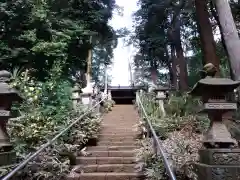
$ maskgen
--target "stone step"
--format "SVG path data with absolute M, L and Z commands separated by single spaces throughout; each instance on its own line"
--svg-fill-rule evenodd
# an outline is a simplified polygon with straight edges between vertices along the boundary
M 116 128 L 114 129 L 118 128 L 123 129 L 121 128 L 126 129 L 130 129 L 137 125 L 136 123 L 132 123 L 120 122 L 115 122 L 113 123 L 102 123 L 102 127 L 107 127 Z M 117 128 L 116 126 L 117 123 Z
M 101 130 L 100 133 L 103 134 L 109 134 L 113 132 L 117 133 L 115 134 L 124 135 L 133 135 L 133 136 L 139 133 L 135 131 L 125 131 L 111 130 Z
M 133 164 L 106 164 L 100 165 L 94 164 L 96 165 L 87 165 L 82 168 L 82 172 L 84 173 L 101 172 L 125 172 L 129 173 L 134 172 L 136 171 L 135 166 L 137 165 Z
M 118 141 L 122 142 L 123 141 L 135 141 L 136 137 L 115 137 L 111 136 L 113 137 L 109 136 L 108 137 L 104 136 L 106 137 L 99 137 L 99 141 L 112 141 L 110 142 L 114 141 L 114 142 Z
M 106 140 L 102 141 L 98 141 L 97 145 L 101 146 L 105 145 L 103 146 L 126 146 L 137 145 L 140 143 L 137 141 L 132 141 L 134 140 L 130 141 L 113 141 Z
M 140 173 L 126 173 L 106 172 L 101 173 L 97 172 L 98 173 L 89 173 L 77 174 L 71 173 L 67 178 L 67 180 L 136 180 L 140 179 L 139 180 L 143 179 L 143 175 Z
M 129 133 L 123 134 L 109 133 L 103 133 L 105 134 L 102 133 L 97 136 L 101 137 L 99 138 L 104 137 L 119 138 L 119 137 L 132 138 L 138 135 L 137 131 L 136 133 Z
M 121 126 L 120 126 L 116 123 L 115 125 L 109 126 L 103 126 L 102 125 L 101 130 L 110 130 L 112 133 L 113 132 L 132 132 L 133 131 L 133 127 L 129 127 L 129 125 Z M 111 130 L 115 130 L 113 131 L 111 131 Z M 127 128 L 128 127 L 130 128 Z
M 127 131 L 129 132 L 125 131 L 123 132 L 119 132 L 112 130 L 113 131 L 109 130 L 100 130 L 100 134 L 98 135 L 105 134 L 113 136 L 135 136 L 140 133 L 138 132 L 140 131 Z
M 87 156 L 96 157 L 134 157 L 135 155 L 135 151 L 131 150 L 122 150 L 120 151 L 86 151 L 90 154 Z
M 134 127 L 127 128 L 125 127 L 128 125 L 122 126 L 115 125 L 113 126 L 103 126 L 102 125 L 101 130 L 115 130 L 119 132 L 132 132 L 134 129 Z M 129 127 L 129 125 L 127 126 Z
M 87 147 L 87 151 L 90 150 L 112 150 L 116 151 L 123 150 L 134 150 L 139 148 L 139 146 L 135 146 L 131 145 L 132 146 L 91 146 Z
M 134 124 L 125 124 L 127 123 L 123 124 L 116 122 L 112 123 L 114 124 L 103 124 L 102 123 L 101 128 L 110 128 L 120 130 L 131 130 L 135 127 L 137 126 Z
M 76 163 L 79 164 L 89 165 L 92 164 L 92 165 L 97 164 L 101 164 L 99 165 L 106 164 L 131 164 L 136 163 L 136 158 L 134 157 L 77 157 L 76 159 Z
M 131 127 L 135 125 L 131 123 L 126 123 L 122 124 L 118 122 L 113 122 L 110 124 L 104 123 L 106 124 L 102 123 L 101 126 L 103 128 L 109 128 L 121 130 L 130 130 L 134 127 Z

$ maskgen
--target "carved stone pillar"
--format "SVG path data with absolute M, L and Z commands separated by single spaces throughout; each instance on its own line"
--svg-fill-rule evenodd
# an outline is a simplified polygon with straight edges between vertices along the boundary
M 10 79 L 11 75 L 9 72 L 2 70 L 4 71 L 0 71 L 0 166 L 3 165 L 7 165 L 11 164 L 15 162 L 15 153 L 13 150 L 12 144 L 10 143 L 10 139 L 8 134 L 7 132 L 6 125 L 11 115 L 10 113 L 12 104 L 15 101 L 21 101 L 22 99 L 14 89 L 10 87 L 8 83 Z

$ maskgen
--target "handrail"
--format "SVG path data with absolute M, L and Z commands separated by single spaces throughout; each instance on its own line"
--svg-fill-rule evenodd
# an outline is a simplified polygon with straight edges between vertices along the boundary
M 167 157 L 163 149 L 164 149 L 162 145 L 159 140 L 158 136 L 157 136 L 155 131 L 146 112 L 146 110 L 144 108 L 140 98 L 138 94 L 136 97 L 137 104 L 139 107 L 139 104 L 141 109 L 142 109 L 143 114 L 145 117 L 148 124 L 148 125 L 153 137 L 153 140 L 156 146 L 158 153 L 160 150 L 160 153 L 163 159 L 164 164 L 169 176 L 171 179 L 172 180 L 176 180 L 176 177 L 171 168 L 169 163 L 167 159 Z
M 31 155 L 30 155 L 24 160 L 16 167 L 1 180 L 7 180 L 12 177 L 15 173 L 22 169 L 25 165 L 34 158 L 40 153 L 44 150 L 60 137 L 74 125 L 80 120 L 84 117 L 90 112 L 94 110 L 98 105 L 106 99 L 106 97 L 103 97 L 101 100 L 89 109 L 78 118 L 69 125 L 59 133 L 53 138 L 49 141 L 41 146 L 36 152 Z

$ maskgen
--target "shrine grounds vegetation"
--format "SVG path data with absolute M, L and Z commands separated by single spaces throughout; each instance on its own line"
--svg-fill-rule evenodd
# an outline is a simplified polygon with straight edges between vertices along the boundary
M 186 94 L 179 96 L 173 94 L 170 98 L 166 103 L 165 108 L 168 115 L 162 119 L 158 113 L 153 116 L 153 107 L 156 106 L 152 101 L 152 106 L 144 105 L 152 123 L 155 130 L 164 147 L 167 156 L 168 156 L 170 164 L 176 174 L 177 179 L 184 180 L 188 179 L 195 180 L 196 176 L 193 170 L 192 164 L 197 161 L 198 157 L 198 151 L 201 146 L 200 140 L 204 131 L 208 128 L 209 124 L 208 118 L 204 115 L 196 115 L 199 108 L 201 104 L 201 101 Z M 143 147 L 137 151 L 137 160 L 142 163 L 139 163 L 139 170 L 143 170 L 148 180 L 160 180 L 169 179 L 165 171 L 161 155 L 156 156 L 153 152 L 152 147 L 152 140 L 148 138 L 141 140 Z
M 80 106 L 77 111 L 73 110 L 71 96 L 72 98 L 72 84 L 67 80 L 59 79 L 54 77 L 43 83 L 29 76 L 26 71 L 19 74 L 12 79 L 12 86 L 19 90 L 20 94 L 24 99 L 23 103 L 14 106 L 13 111 L 20 117 L 13 118 L 9 121 L 8 130 L 18 158 L 18 162 L 21 162 L 29 153 L 34 152 L 42 145 L 51 139 L 68 125 L 79 117 L 83 112 Z M 95 138 L 100 126 L 101 118 L 91 114 L 89 114 L 81 120 L 66 133 L 31 162 L 20 172 L 18 174 L 17 178 L 26 180 L 35 179 L 62 179 L 65 175 L 69 173 L 70 168 L 70 164 L 69 158 L 72 154 L 77 155 L 87 142 L 90 139 Z M 7 173 L 13 167 L 9 167 L 0 169 L 1 176 Z
M 195 173 L 193 164 L 198 161 L 198 151 L 202 145 L 201 141 L 202 135 L 208 129 L 210 121 L 206 115 L 197 113 L 200 111 L 202 103 L 200 99 L 191 96 L 185 93 L 181 95 L 175 93 L 171 95 L 169 99 L 165 103 L 166 117 L 162 118 L 160 113 L 157 109 L 156 104 L 152 101 L 143 104 L 150 119 L 152 124 L 160 140 L 169 159 L 170 164 L 176 175 L 178 180 L 197 180 L 197 177 Z M 165 170 L 161 155 L 156 156 L 153 151 L 152 146 L 152 139 L 148 138 L 141 140 L 142 146 L 143 147 L 137 150 L 137 160 L 139 163 L 139 170 L 143 170 L 148 180 L 167 180 L 168 176 Z M 239 116 L 239 109 L 233 116 L 234 123 L 230 120 L 224 120 L 232 136 L 239 142 L 240 138 L 239 123 L 237 120 Z M 145 97 L 143 97 L 143 102 L 147 102 Z M 142 124 L 146 124 L 145 120 Z
M 18 157 L 18 162 L 27 157 L 29 153 L 34 152 L 42 145 L 82 114 L 82 108 L 73 111 L 71 96 L 71 89 L 75 80 L 83 86 L 89 50 L 93 51 L 92 62 L 92 77 L 97 84 L 102 85 L 104 80 L 104 65 L 110 65 L 113 57 L 113 50 L 117 45 L 118 38 L 125 36 L 128 32 L 124 29 L 116 32 L 108 23 L 114 14 L 121 14 L 121 8 L 116 5 L 114 0 L 8 0 L 2 0 L 0 4 L 0 13 L 1 17 L 0 28 L 0 68 L 10 71 L 13 75 L 11 85 L 17 89 L 23 97 L 23 103 L 13 105 L 12 112 L 14 116 L 8 123 L 8 131 Z M 230 52 L 226 44 L 235 43 L 237 39 L 226 39 L 227 33 L 223 33 L 221 23 L 225 19 L 219 19 L 218 10 L 210 0 L 196 0 L 192 1 L 182 0 L 138 0 L 139 9 L 134 13 L 134 30 L 126 39 L 138 50 L 133 58 L 135 85 L 144 84 L 156 79 L 156 84 L 167 84 L 185 93 L 201 78 L 199 71 L 205 63 L 212 63 L 217 66 L 220 76 L 225 77 L 240 77 L 237 67 L 230 64 L 237 64 L 236 59 L 229 58 Z M 202 101 L 191 97 L 186 94 L 182 95 L 173 94 L 165 104 L 167 116 L 163 118 L 155 112 L 156 104 L 144 105 L 156 131 L 166 149 L 172 166 L 177 175 L 179 180 L 196 180 L 191 164 L 198 159 L 197 152 L 201 144 L 200 139 L 203 132 L 209 125 L 208 117 L 197 114 Z M 19 173 L 17 179 L 28 180 L 34 179 L 57 180 L 62 179 L 69 172 L 70 164 L 68 157 L 79 152 L 89 139 L 95 138 L 98 131 L 100 121 L 99 117 L 89 114 L 31 162 Z M 156 157 L 151 150 L 151 139 L 146 139 L 142 141 L 143 146 L 140 150 L 137 158 L 145 160 L 143 164 L 139 164 L 139 168 L 143 169 L 149 180 L 167 179 L 160 156 Z M 238 1 L 230 0 L 231 9 L 238 31 L 240 27 L 240 7 Z M 239 122 L 227 122 L 233 136 L 240 140 Z M 13 167 L 1 167 L 0 177 L 10 171 Z M 104 107 L 109 112 L 114 102 L 105 102 Z M 220 39 L 215 39 L 214 35 L 219 35 L 219 30 L 221 34 Z M 240 117 L 239 111 L 234 118 L 236 119 Z M 169 73 L 161 73 L 164 68 Z M 240 57 L 238 53 L 231 57 Z M 178 64 L 180 71 L 177 75 Z M 208 31 L 199 31 L 201 28 Z
M 52 138 L 83 113 L 81 107 L 76 111 L 73 110 L 71 97 L 72 97 L 71 89 L 76 81 L 83 87 L 85 83 L 83 76 L 86 71 L 86 67 L 89 50 L 93 50 L 92 65 L 92 75 L 93 79 L 98 85 L 102 85 L 104 80 L 104 65 L 110 65 L 113 54 L 113 50 L 117 44 L 117 39 L 121 33 L 117 33 L 109 24 L 108 22 L 112 17 L 114 10 L 118 14 L 121 8 L 116 5 L 114 0 L 86 1 L 76 0 L 72 1 L 64 0 L 16 0 L 0 1 L 0 8 L 1 20 L 0 27 L 1 31 L 0 36 L 0 65 L 1 69 L 7 70 L 13 74 L 11 82 L 12 86 L 19 90 L 20 94 L 23 98 L 23 103 L 13 105 L 12 112 L 14 116 L 8 123 L 8 131 L 18 158 L 17 162 L 21 162 L 30 153 L 34 152 L 42 145 Z M 48 148 L 26 166 L 24 170 L 20 172 L 17 178 L 26 180 L 31 179 L 60 179 L 67 174 L 70 166 L 67 156 L 77 152 L 85 145 L 88 140 L 96 136 L 100 122 L 99 117 L 89 114 Z M 0 170 L 0 176 L 2 176 L 11 170 L 13 167 L 2 167 Z M 107 104 L 105 109 L 110 109 L 111 103 Z

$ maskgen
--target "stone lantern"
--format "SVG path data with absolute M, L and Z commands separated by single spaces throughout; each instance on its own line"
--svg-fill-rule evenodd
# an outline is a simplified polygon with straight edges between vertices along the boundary
M 162 114 L 163 117 L 167 115 L 166 114 L 164 107 L 164 101 L 166 98 L 166 92 L 170 89 L 162 86 L 158 86 L 155 90 L 154 88 L 154 91 L 156 95 L 156 101 L 158 102 L 160 110 L 161 110 Z
M 225 125 L 222 120 L 223 114 L 236 110 L 237 106 L 236 102 L 230 101 L 226 98 L 227 95 L 240 85 L 240 82 L 234 81 L 230 79 L 224 78 L 214 78 L 216 72 L 205 68 L 214 66 L 208 63 L 204 68 L 205 77 L 198 82 L 194 87 L 190 93 L 195 96 L 199 96 L 202 97 L 204 108 L 202 111 L 203 113 L 207 113 L 210 120 L 211 121 L 210 126 L 203 139 L 203 148 L 199 150 L 199 163 L 196 164 L 196 168 L 199 180 L 231 180 L 239 180 L 240 170 L 240 149 L 234 148 L 236 145 L 236 141 L 232 138 L 230 133 Z
M 88 108 L 92 107 L 92 103 L 93 89 L 93 83 L 91 83 L 87 84 L 87 85 L 84 89 L 83 87 L 81 95 L 83 105 L 84 105 Z
M 72 95 L 73 107 L 76 111 L 77 106 L 80 102 L 81 101 L 80 94 L 81 90 L 78 85 L 79 84 L 75 84 L 75 85 L 72 90 Z
M 169 89 L 169 88 L 161 86 L 158 86 L 158 87 L 154 89 L 154 91 L 156 94 L 156 100 L 165 100 L 166 98 L 166 93 Z
M 10 139 L 8 134 L 7 132 L 6 125 L 8 121 L 11 116 L 10 114 L 12 103 L 15 101 L 21 101 L 22 99 L 14 89 L 10 87 L 8 83 L 10 79 L 11 75 L 8 71 L 0 71 L 0 100 L 1 98 L 0 105 L 0 154 L 0 165 L 8 165 L 15 162 L 15 152 L 12 151 L 13 147 L 11 143 L 10 144 Z

